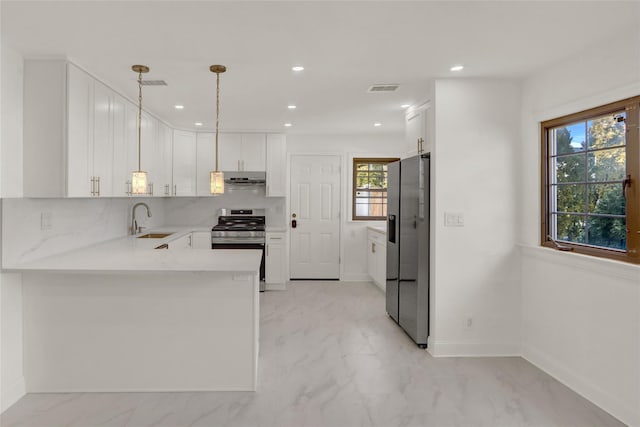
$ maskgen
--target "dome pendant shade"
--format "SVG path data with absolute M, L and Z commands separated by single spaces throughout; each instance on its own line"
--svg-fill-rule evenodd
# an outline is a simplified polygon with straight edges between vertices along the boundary
M 220 171 L 210 171 L 210 191 L 212 195 L 224 194 L 224 173 Z

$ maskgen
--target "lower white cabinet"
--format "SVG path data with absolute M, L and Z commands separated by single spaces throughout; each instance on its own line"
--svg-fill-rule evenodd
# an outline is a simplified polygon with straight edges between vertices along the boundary
M 265 280 L 266 284 L 283 284 L 287 281 L 286 267 L 287 263 L 286 248 L 286 232 L 266 232 L 265 253 Z
M 367 259 L 368 273 L 376 285 L 377 285 L 384 290 L 386 289 L 386 234 L 369 229 L 367 231 Z

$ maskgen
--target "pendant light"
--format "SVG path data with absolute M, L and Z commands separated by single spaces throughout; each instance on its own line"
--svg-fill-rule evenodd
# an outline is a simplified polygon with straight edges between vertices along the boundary
M 224 194 L 224 173 L 218 170 L 218 166 L 219 152 L 218 148 L 219 134 L 219 106 L 220 84 L 220 74 L 226 72 L 226 67 L 223 65 L 210 65 L 210 71 L 216 74 L 216 120 L 215 143 L 215 170 L 210 172 L 210 190 L 211 194 L 215 195 Z
M 133 65 L 132 70 L 138 74 L 139 98 L 138 123 L 138 169 L 132 173 L 132 194 L 137 195 L 147 194 L 147 172 L 141 170 L 141 124 L 142 102 L 142 73 L 146 73 L 149 72 L 149 67 L 142 65 Z

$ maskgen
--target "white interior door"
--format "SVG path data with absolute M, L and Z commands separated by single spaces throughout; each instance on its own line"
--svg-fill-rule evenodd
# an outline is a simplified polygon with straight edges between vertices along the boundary
M 292 155 L 291 160 L 290 203 L 290 212 L 289 225 L 291 229 L 290 266 L 291 279 L 340 279 L 340 235 L 340 187 L 341 179 L 340 172 L 341 160 L 340 156 L 310 155 Z M 296 221 L 296 226 L 291 222 Z

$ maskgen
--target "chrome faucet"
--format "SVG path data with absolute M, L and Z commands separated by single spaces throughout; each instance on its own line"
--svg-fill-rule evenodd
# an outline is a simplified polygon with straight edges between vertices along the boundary
M 134 204 L 132 210 L 132 217 L 131 228 L 130 230 L 132 235 L 133 235 L 137 234 L 140 230 L 138 228 L 137 222 L 135 216 L 136 208 L 139 206 L 143 206 L 146 208 L 147 212 L 147 216 L 150 217 L 152 216 L 149 206 L 145 203 L 144 202 L 141 202 Z

